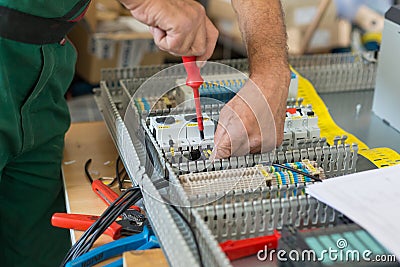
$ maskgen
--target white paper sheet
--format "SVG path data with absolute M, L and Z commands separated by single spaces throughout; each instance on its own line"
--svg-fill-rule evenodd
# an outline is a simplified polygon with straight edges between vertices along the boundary
M 395 255 L 398 261 L 400 258 L 400 165 L 389 167 L 383 169 L 367 171 L 341 177 L 329 179 L 321 183 L 316 183 L 312 185 L 307 189 L 307 193 L 341 212 L 361 226 L 377 239 L 389 251 Z

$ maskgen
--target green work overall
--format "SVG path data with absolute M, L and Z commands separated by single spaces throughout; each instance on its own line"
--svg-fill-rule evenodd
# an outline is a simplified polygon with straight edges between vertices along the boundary
M 65 211 L 61 173 L 61 164 L 64 142 L 64 135 L 70 125 L 70 117 L 64 95 L 73 77 L 76 54 L 72 45 L 68 42 L 64 44 L 57 43 L 42 45 L 27 44 L 0 37 L 0 187 L 0 266 L 16 266 L 58 266 L 70 247 L 69 232 L 51 226 L 50 220 L 53 213 Z M 0 6 L 7 7 L 37 16 L 49 18 L 64 16 L 79 0 L 0 0 Z M 13 20 L 7 27 L 13 27 Z

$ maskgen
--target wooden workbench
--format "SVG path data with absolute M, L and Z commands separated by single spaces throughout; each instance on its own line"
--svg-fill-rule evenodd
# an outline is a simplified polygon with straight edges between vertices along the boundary
M 67 209 L 68 213 L 99 215 L 107 208 L 101 199 L 92 191 L 91 186 L 84 172 L 84 166 L 87 160 L 91 158 L 92 162 L 89 169 L 91 170 L 94 179 L 101 177 L 114 177 L 116 160 L 118 154 L 104 122 L 73 123 L 66 135 L 63 165 L 63 173 L 66 201 Z M 144 253 L 135 253 L 130 252 L 124 253 L 124 266 L 137 266 L 138 261 L 143 266 L 169 266 L 160 248 Z M 94 245 L 96 247 L 112 241 L 111 237 L 104 235 L 98 239 Z M 77 231 L 71 231 L 71 238 L 74 243 L 81 236 L 83 232 Z M 114 257 L 95 266 L 101 266 L 112 262 L 119 257 Z
M 115 164 L 117 156 L 117 152 L 113 142 L 109 134 L 104 122 L 89 122 L 85 123 L 76 123 L 72 124 L 65 138 L 65 146 L 63 164 L 63 172 L 65 191 L 67 209 L 68 213 L 99 215 L 105 210 L 106 206 L 92 190 L 89 182 L 85 175 L 84 169 L 84 165 L 87 160 L 91 158 L 92 162 L 90 168 L 94 179 L 102 176 L 111 177 L 115 177 Z M 98 246 L 113 240 L 110 237 L 104 235 L 94 244 Z M 76 231 L 71 231 L 71 238 L 73 242 L 81 236 L 82 232 Z

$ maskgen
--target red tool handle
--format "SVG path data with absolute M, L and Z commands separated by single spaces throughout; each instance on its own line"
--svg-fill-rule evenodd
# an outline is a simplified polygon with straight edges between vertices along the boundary
M 272 235 L 253 238 L 249 238 L 242 240 L 229 240 L 219 244 L 221 248 L 230 260 L 234 260 L 253 255 L 257 254 L 260 250 L 264 251 L 266 246 L 268 250 L 277 249 L 278 245 L 278 241 L 281 235 L 275 230 L 274 234 Z
M 195 56 L 191 56 L 189 57 L 183 56 L 182 59 L 188 76 L 186 81 L 186 85 L 192 87 L 193 91 L 196 110 L 196 114 L 198 126 L 199 129 L 202 133 L 204 130 L 202 113 L 199 93 L 199 88 L 203 83 L 204 81 L 202 77 L 201 78 L 200 70 L 196 63 L 196 58 Z
M 194 89 L 197 88 L 197 89 L 202 85 L 204 81 L 202 77 L 201 78 L 200 70 L 196 63 L 196 57 L 194 56 L 183 56 L 182 58 L 184 65 L 186 71 L 188 76 L 186 82 L 186 84 Z
M 104 203 L 108 206 L 120 196 L 100 180 L 94 180 L 92 184 L 92 190 L 102 199 Z M 141 211 L 141 209 L 139 207 L 135 206 L 131 206 L 130 209 L 135 209 L 133 210 Z
M 118 198 L 118 194 L 115 192 L 101 181 L 102 180 L 94 180 L 92 184 L 92 190 L 102 199 L 104 203 L 108 206 L 114 201 Z
M 58 213 L 54 213 L 51 219 L 51 224 L 56 227 L 76 230 L 83 231 L 87 230 L 99 217 L 99 216 L 76 214 Z M 110 236 L 115 240 L 120 238 L 121 234 L 122 226 L 115 222 L 113 222 L 106 230 L 104 233 Z

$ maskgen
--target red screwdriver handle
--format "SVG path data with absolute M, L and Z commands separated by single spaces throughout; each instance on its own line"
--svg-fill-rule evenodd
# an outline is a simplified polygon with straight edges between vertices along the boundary
M 186 85 L 192 87 L 193 91 L 196 110 L 196 114 L 198 126 L 198 128 L 200 131 L 203 140 L 204 136 L 203 132 L 204 130 L 203 121 L 199 92 L 199 88 L 203 83 L 204 81 L 202 77 L 201 78 L 200 70 L 196 63 L 196 57 L 194 56 L 183 56 L 182 58 L 187 74 L 187 76 Z
M 80 231 L 84 231 L 88 229 L 99 217 L 99 216 L 76 214 L 58 213 L 54 213 L 51 219 L 51 224 L 56 227 L 63 228 L 71 229 Z M 120 238 L 121 234 L 122 226 L 115 222 L 108 227 L 104 233 L 111 237 L 115 240 Z
M 204 81 L 202 77 L 201 78 L 200 70 L 196 63 L 196 57 L 194 56 L 183 56 L 182 58 L 186 72 L 187 72 L 187 77 L 186 84 L 194 89 L 197 88 L 197 89 L 202 85 Z
M 100 180 L 94 180 L 92 184 L 92 190 L 102 199 L 104 203 L 108 206 L 120 196 Z M 131 206 L 130 209 L 135 209 L 133 210 L 141 211 L 141 209 L 139 207 L 135 206 Z

